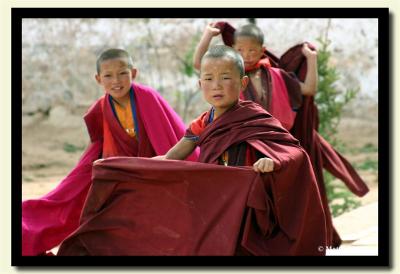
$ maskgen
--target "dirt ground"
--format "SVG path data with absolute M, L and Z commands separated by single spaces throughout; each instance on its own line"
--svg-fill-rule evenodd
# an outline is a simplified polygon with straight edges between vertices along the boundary
M 22 138 L 23 138 L 22 147 L 22 199 L 38 198 L 51 190 L 65 177 L 78 161 L 84 149 L 89 141 L 83 122 L 80 127 L 72 127 L 56 128 L 52 125 L 40 120 L 30 125 L 23 127 Z M 377 161 L 378 157 L 378 151 L 363 150 L 361 148 L 368 146 L 377 147 L 377 139 L 378 130 L 377 123 L 372 122 L 368 119 L 354 118 L 343 118 L 339 126 L 338 138 L 349 148 L 344 154 L 347 159 L 353 164 L 358 165 L 368 160 Z M 378 175 L 376 170 L 357 169 L 372 191 L 362 198 L 358 198 L 362 204 L 366 204 L 377 201 L 378 197 Z

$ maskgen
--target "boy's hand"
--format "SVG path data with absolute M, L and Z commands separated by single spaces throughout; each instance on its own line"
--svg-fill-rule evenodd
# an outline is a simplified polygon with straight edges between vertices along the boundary
M 158 155 L 160 156 L 156 156 L 152 157 L 152 159 L 161 160 L 166 160 L 166 155 Z
M 220 29 L 215 27 L 215 24 L 217 23 L 209 23 L 206 27 L 206 28 L 204 32 L 204 34 L 210 37 L 216 36 L 220 34 Z
M 268 172 L 272 172 L 274 167 L 274 164 L 272 159 L 268 158 L 265 157 L 260 159 L 253 164 L 253 168 L 255 172 L 263 172 L 261 173 Z
M 308 59 L 310 57 L 316 57 L 317 55 L 317 51 L 315 50 L 310 49 L 310 46 L 309 48 L 308 43 L 304 43 L 302 48 L 302 52 L 304 56 Z

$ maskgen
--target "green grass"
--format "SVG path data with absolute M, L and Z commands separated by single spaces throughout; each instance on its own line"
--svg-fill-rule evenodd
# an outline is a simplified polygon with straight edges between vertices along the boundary
M 77 146 L 73 144 L 68 143 L 64 143 L 63 148 L 64 151 L 68 153 L 73 153 L 82 151 L 84 148 L 84 146 Z
M 378 170 L 378 162 L 379 161 L 368 158 L 365 161 L 360 164 L 358 164 L 357 163 L 356 168 L 363 170 L 376 171 Z
M 329 173 L 324 170 L 324 177 L 327 196 L 332 215 L 335 217 L 352 210 L 360 206 L 361 202 L 357 201 L 355 196 L 346 186 L 343 182 L 339 180 L 335 180 L 333 176 Z
M 376 145 L 369 143 L 368 143 L 361 148 L 359 150 L 360 153 L 367 153 L 378 152 L 378 147 Z
M 41 169 L 47 167 L 47 165 L 42 163 L 38 163 L 40 164 L 32 164 L 31 167 L 33 169 Z
M 344 146 L 340 148 L 339 152 L 344 153 L 345 151 L 350 153 L 354 155 L 364 153 L 377 153 L 378 151 L 378 147 L 375 145 L 370 143 L 366 143 L 363 147 L 348 147 L 348 145 L 342 145 Z
M 27 182 L 31 182 L 34 181 L 31 177 L 25 176 L 23 176 L 23 181 Z

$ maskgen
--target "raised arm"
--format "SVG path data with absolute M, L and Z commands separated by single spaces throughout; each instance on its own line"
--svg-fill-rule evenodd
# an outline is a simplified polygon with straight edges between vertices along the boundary
M 219 35 L 221 30 L 215 27 L 215 23 L 209 23 L 206 27 L 201 38 L 199 43 L 196 48 L 193 58 L 193 65 L 195 69 L 199 70 L 200 68 L 200 64 L 202 56 L 203 56 L 208 49 L 210 43 L 213 37 Z
M 318 84 L 318 79 L 317 58 L 317 52 L 313 50 L 310 49 L 307 43 L 304 43 L 302 50 L 303 53 L 306 58 L 307 62 L 307 71 L 306 75 L 305 80 L 304 82 L 300 82 L 301 91 L 303 95 L 307 96 L 311 96 L 315 95 L 317 90 Z

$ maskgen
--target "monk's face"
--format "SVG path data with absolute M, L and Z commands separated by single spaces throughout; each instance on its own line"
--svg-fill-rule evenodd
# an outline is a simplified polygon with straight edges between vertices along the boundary
M 224 57 L 225 58 L 208 58 L 204 60 L 201 65 L 201 70 L 199 84 L 203 92 L 203 96 L 207 102 L 214 106 L 216 115 L 220 115 L 234 105 L 238 101 L 240 92 L 247 84 L 248 80 L 247 76 L 241 78 L 239 70 L 235 65 L 232 59 Z
M 100 65 L 100 73 L 96 75 L 96 79 L 99 84 L 102 85 L 106 93 L 108 93 L 116 100 L 122 102 L 129 97 L 129 93 L 132 82 L 136 75 L 136 69 L 132 69 L 128 67 L 128 64 L 125 59 L 121 58 L 116 58 L 103 61 Z
M 244 36 L 240 36 L 235 39 L 235 42 L 233 48 L 236 50 L 240 53 L 244 61 L 245 67 L 245 69 L 249 68 L 255 65 L 261 58 L 263 56 L 264 48 L 255 38 Z

